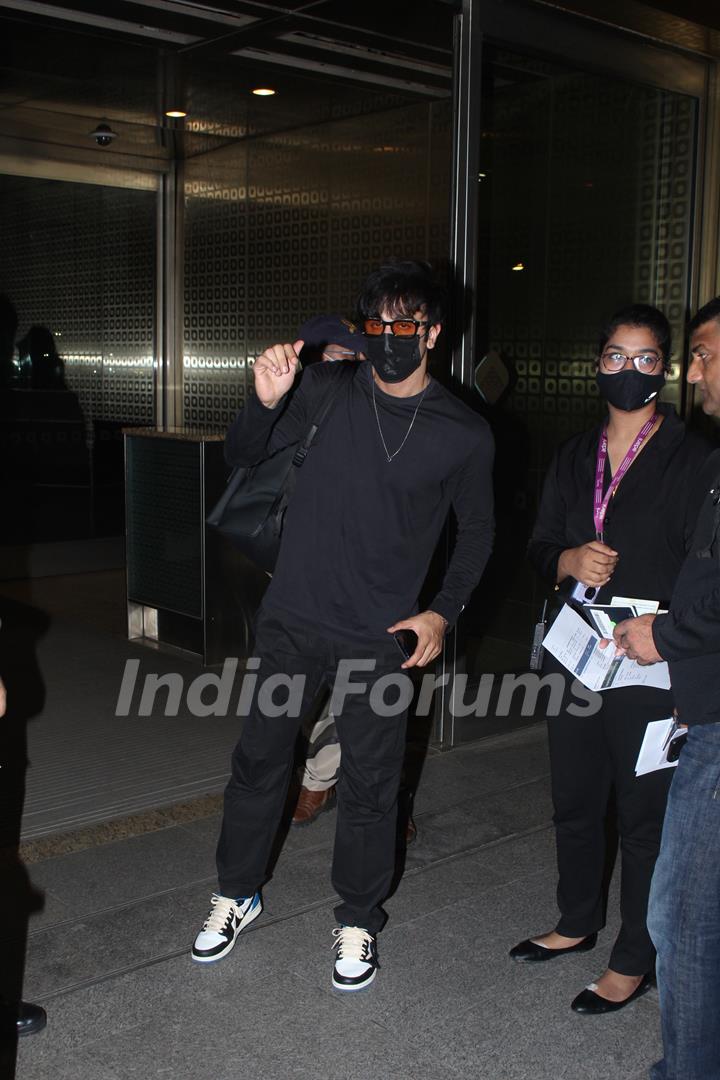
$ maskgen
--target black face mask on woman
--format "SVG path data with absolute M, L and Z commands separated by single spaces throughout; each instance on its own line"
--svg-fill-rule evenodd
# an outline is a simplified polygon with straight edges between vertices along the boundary
M 383 334 L 378 336 L 366 335 L 366 347 L 365 352 L 380 379 L 388 383 L 400 382 L 409 377 L 420 365 L 422 359 L 420 351 L 420 338 L 416 335 L 409 337 L 399 337 L 389 334 Z
M 636 411 L 650 402 L 659 392 L 665 384 L 665 372 L 649 375 L 642 373 L 634 369 L 624 370 L 614 374 L 598 371 L 595 376 L 600 394 L 606 401 L 622 411 Z

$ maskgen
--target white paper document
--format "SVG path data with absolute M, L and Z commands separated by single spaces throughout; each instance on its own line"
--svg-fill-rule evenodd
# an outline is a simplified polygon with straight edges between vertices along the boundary
M 658 614 L 659 602 L 655 600 L 647 600 L 629 597 L 612 597 L 611 601 L 611 605 L 616 606 L 623 606 L 633 608 L 638 616 L 644 614 Z
M 640 776 L 660 769 L 676 767 L 679 760 L 667 761 L 667 753 L 674 734 L 681 735 L 683 730 L 678 728 L 672 717 L 648 723 L 635 768 L 635 775 Z
M 570 607 L 565 604 L 544 639 L 543 646 L 572 674 L 590 689 L 598 691 L 625 686 L 640 685 L 669 689 L 670 685 L 668 666 L 665 662 L 643 666 L 625 656 L 615 656 L 615 647 L 611 644 L 604 649 L 599 648 L 600 636 Z

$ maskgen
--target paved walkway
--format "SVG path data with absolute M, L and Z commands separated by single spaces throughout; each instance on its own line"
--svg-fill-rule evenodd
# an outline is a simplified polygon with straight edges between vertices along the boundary
M 20 1080 L 348 1080 L 369 1077 L 382 1080 L 640 1080 L 659 1051 L 657 999 L 653 992 L 616 1016 L 579 1018 L 568 1009 L 572 996 L 604 968 L 613 934 L 607 929 L 594 954 L 563 958 L 534 970 L 509 962 L 506 951 L 517 939 L 552 926 L 554 914 L 554 864 L 544 732 L 540 725 L 427 759 L 416 801 L 419 839 L 409 852 L 404 877 L 387 906 L 390 920 L 380 939 L 381 970 L 373 986 L 356 995 L 338 995 L 330 986 L 333 893 L 328 882 L 334 815 L 329 813 L 308 829 L 290 832 L 265 893 L 265 911 L 227 958 L 212 967 L 193 964 L 187 949 L 209 904 L 218 814 L 32 864 L 31 879 L 46 893 L 45 909 L 31 924 L 25 996 L 45 1003 L 50 1017 L 47 1032 L 21 1043 L 18 1072 Z
M 28 872 L 45 905 L 30 921 L 24 997 L 45 1004 L 50 1019 L 46 1031 L 19 1044 L 18 1080 L 482 1080 L 645 1080 L 659 1053 L 658 1007 L 654 991 L 617 1015 L 590 1019 L 572 1014 L 568 1004 L 606 965 L 616 923 L 617 897 L 610 896 L 611 923 L 594 952 L 530 968 L 511 963 L 506 954 L 515 941 L 553 926 L 555 875 L 544 724 L 501 733 L 443 755 L 414 745 L 413 760 L 422 764 L 414 809 L 419 831 L 387 910 L 390 920 L 379 941 L 381 969 L 373 985 L 362 993 L 341 995 L 330 988 L 333 896 L 329 878 L 335 813 L 286 837 L 264 895 L 265 909 L 228 957 L 214 965 L 193 964 L 188 948 L 210 905 L 222 781 L 235 732 L 218 726 L 215 739 L 202 740 L 202 722 L 189 717 L 165 730 L 160 716 L 127 724 L 114 717 L 118 680 L 131 646 L 123 638 L 122 581 L 111 574 L 2 586 L 7 601 L 42 613 L 30 620 L 35 680 L 20 678 L 20 686 L 44 687 L 44 694 L 28 700 L 30 764 L 26 821 Z M 179 809 L 162 789 L 183 755 L 190 759 L 204 746 L 201 772 L 187 773 L 188 797 Z M 135 815 L 107 823 L 129 795 L 142 797 Z M 80 805 L 87 776 L 93 778 L 94 805 Z M 161 655 L 145 651 L 150 670 L 165 671 Z M 63 837 L 65 822 L 85 825 Z M 167 767 L 160 750 L 168 742 Z

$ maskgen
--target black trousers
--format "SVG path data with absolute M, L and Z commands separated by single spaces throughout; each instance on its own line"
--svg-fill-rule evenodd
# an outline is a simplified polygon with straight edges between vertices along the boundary
M 391 636 L 362 642 L 340 641 L 291 618 L 261 611 L 256 630 L 255 656 L 260 658 L 256 691 L 250 715 L 244 720 L 241 737 L 233 753 L 231 777 L 225 792 L 223 822 L 216 856 L 220 894 L 233 897 L 248 897 L 258 890 L 266 879 L 268 859 L 287 794 L 298 728 L 323 686 L 333 687 L 338 664 L 344 659 L 356 667 L 349 677 L 353 690 L 334 706 L 342 757 L 337 789 L 337 822 L 331 882 L 342 901 L 335 911 L 338 922 L 377 932 L 386 918 L 380 905 L 388 893 L 394 871 L 398 789 L 405 748 L 407 708 L 393 709 L 394 702 L 400 704 L 398 690 L 387 686 L 383 701 L 393 715 L 378 715 L 369 702 L 378 680 L 398 673 L 403 658 Z M 268 706 L 269 688 L 276 684 L 275 699 L 278 703 L 288 698 L 281 686 L 294 677 L 293 695 L 298 698 L 299 715 L 291 716 Z
M 566 713 L 548 719 L 551 774 L 559 876 L 557 896 L 561 915 L 556 931 L 570 937 L 586 936 L 604 926 L 603 882 L 606 860 L 606 824 L 609 802 L 614 793 L 621 858 L 621 928 L 611 953 L 609 967 L 622 974 L 637 975 L 653 970 L 655 954 L 646 926 L 649 889 L 659 849 L 666 802 L 674 770 L 668 768 L 636 778 L 634 768 L 648 722 L 672 715 L 672 693 L 651 688 L 633 687 L 603 691 L 601 712 L 582 718 Z M 561 670 L 550 656 L 544 666 L 546 670 Z

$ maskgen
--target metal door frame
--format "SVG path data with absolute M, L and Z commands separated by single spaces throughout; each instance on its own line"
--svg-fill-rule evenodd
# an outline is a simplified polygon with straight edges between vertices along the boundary
M 452 356 L 451 375 L 466 387 L 472 385 L 476 322 L 472 301 L 477 285 L 477 258 L 479 143 L 482 104 L 481 91 L 482 52 L 484 41 L 570 64 L 579 71 L 591 71 L 626 81 L 646 84 L 696 98 L 698 106 L 694 185 L 694 218 L 688 290 L 691 310 L 720 291 L 719 240 L 720 210 L 720 74 L 717 61 L 643 37 L 627 28 L 615 28 L 552 6 L 531 6 L 522 0 L 463 0 L 461 12 L 456 16 L 454 76 L 454 134 L 450 256 L 454 270 L 453 318 L 463 330 Z M 455 675 L 461 673 L 464 659 L 460 654 L 455 630 L 447 634 L 443 653 L 438 663 L 434 744 L 449 749 L 457 742 L 451 704 Z

